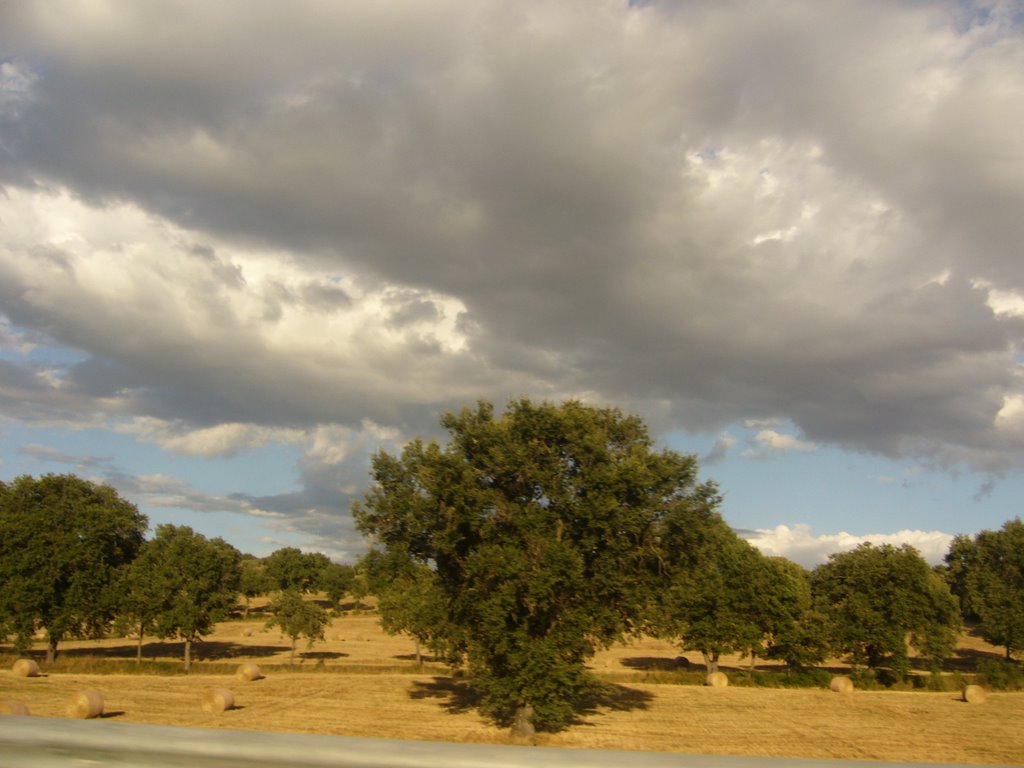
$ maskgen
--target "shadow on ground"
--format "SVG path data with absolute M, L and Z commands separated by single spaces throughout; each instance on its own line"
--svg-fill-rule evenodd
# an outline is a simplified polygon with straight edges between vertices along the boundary
M 347 657 L 351 654 L 340 652 L 318 651 L 308 651 L 297 654 L 303 659 L 326 660 L 340 659 L 341 658 Z
M 667 671 L 685 669 L 699 669 L 703 667 L 692 664 L 689 660 L 684 657 L 676 657 L 672 658 L 662 657 L 628 657 L 621 660 L 622 665 L 628 668 L 644 671 Z
M 213 641 L 193 643 L 192 650 L 193 660 L 213 661 L 246 657 L 268 657 L 291 650 L 288 645 L 245 645 L 231 642 Z M 93 646 L 73 648 L 59 648 L 59 655 L 68 658 L 87 657 L 121 659 L 135 659 L 138 646 L 131 644 L 115 646 Z M 179 658 L 184 656 L 184 643 L 179 642 L 145 642 L 142 647 L 143 660 L 151 660 L 155 658 Z
M 442 707 L 452 713 L 462 713 L 474 708 L 480 704 L 481 698 L 478 693 L 473 690 L 467 682 L 456 680 L 450 677 L 435 676 L 430 683 L 415 681 L 410 692 L 410 698 L 417 700 L 428 699 L 439 699 Z
M 482 697 L 466 682 L 449 677 L 435 676 L 431 682 L 415 682 L 409 695 L 413 699 L 438 699 L 442 707 L 452 714 L 464 713 L 480 705 Z M 601 685 L 599 690 L 586 699 L 577 703 L 576 716 L 573 721 L 572 725 L 587 725 L 581 718 L 595 714 L 602 708 L 617 711 L 629 711 L 637 709 L 647 709 L 654 696 L 650 693 L 638 690 L 622 685 L 609 683 Z

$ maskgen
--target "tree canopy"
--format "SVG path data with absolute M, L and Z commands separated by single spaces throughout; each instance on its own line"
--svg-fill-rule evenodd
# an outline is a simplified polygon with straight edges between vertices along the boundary
M 275 589 L 282 591 L 295 590 L 302 592 L 309 592 L 320 588 L 323 571 L 332 562 L 323 553 L 303 553 L 300 549 L 293 547 L 284 547 L 275 551 L 264 559 L 264 569 Z
M 148 623 L 159 638 L 176 637 L 184 640 L 184 667 L 190 669 L 192 643 L 211 632 L 216 622 L 222 620 L 235 605 L 239 591 L 241 554 L 221 538 L 209 539 L 186 526 L 159 525 L 153 539 L 145 543 L 139 555 L 129 568 L 128 581 L 131 593 L 142 595 Z
M 294 663 L 298 637 L 307 637 L 307 647 L 311 648 L 316 640 L 324 640 L 325 628 L 330 621 L 325 610 L 316 604 L 304 600 L 301 593 L 296 589 L 289 589 L 277 594 L 268 606 L 273 615 L 266 623 L 267 628 L 278 627 L 291 641 L 290 661 Z
M 660 523 L 661 577 L 654 593 L 655 608 L 652 612 L 652 626 L 658 635 L 678 640 L 683 649 L 701 651 L 709 672 L 715 672 L 721 654 L 750 650 L 760 645 L 764 632 L 758 620 L 758 596 L 754 588 L 757 571 L 763 567 L 761 554 L 733 532 L 710 503 L 673 505 Z
M 715 497 L 714 486 L 698 483 L 696 459 L 670 451 L 656 451 L 642 421 L 613 409 L 597 408 L 575 401 L 557 405 L 514 400 L 499 417 L 489 402 L 441 417 L 451 437 L 446 446 L 414 439 L 397 457 L 382 451 L 373 457 L 373 486 L 354 511 L 359 526 L 393 557 L 428 568 L 408 572 L 426 581 L 421 592 L 444 618 L 430 643 L 464 653 L 485 711 L 503 723 L 528 716 L 536 726 L 553 729 L 564 725 L 596 685 L 583 666 L 596 650 L 640 628 L 658 552 L 657 523 L 674 505 L 707 504 Z M 409 620 L 394 616 L 399 626 Z
M 900 674 L 909 668 L 908 641 L 936 665 L 952 653 L 961 621 L 956 601 L 940 576 L 931 569 L 916 549 L 908 545 L 897 547 L 864 543 L 852 550 L 831 555 L 828 562 L 815 569 L 812 576 L 812 589 L 819 609 L 828 616 L 833 650 L 851 655 L 854 663 L 875 667 L 888 663 Z
M 1024 649 L 1024 522 L 1017 518 L 1005 523 L 999 531 L 983 530 L 972 540 L 966 537 L 956 537 L 946 560 L 952 585 L 968 611 L 977 617 L 982 635 L 988 642 L 1005 648 L 1007 660 Z
M 58 644 L 63 638 L 101 635 L 113 617 L 120 600 L 115 580 L 118 569 L 132 560 L 141 547 L 148 519 L 109 486 L 96 484 L 73 475 L 49 474 L 41 477 L 19 476 L 10 485 L 0 484 L 0 604 L 0 622 L 15 636 L 18 648 L 26 648 L 37 628 L 46 631 L 48 662 L 55 658 Z

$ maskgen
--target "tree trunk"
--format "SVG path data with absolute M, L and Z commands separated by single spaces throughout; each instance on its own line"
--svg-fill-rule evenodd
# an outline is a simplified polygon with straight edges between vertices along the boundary
M 184 646 L 184 671 L 189 673 L 191 665 L 191 649 L 192 643 L 191 638 L 186 638 Z
M 752 678 L 753 674 L 755 670 L 757 656 L 755 651 L 751 648 L 750 655 L 750 661 L 748 671 L 748 678 Z
M 718 652 L 710 653 L 706 651 L 702 651 L 702 655 L 706 666 L 706 670 L 709 675 L 718 671 L 718 664 L 719 656 Z
M 46 664 L 51 664 L 57 659 L 57 651 L 58 639 L 52 635 L 48 635 L 47 640 Z
M 414 638 L 415 642 L 415 658 L 417 667 L 422 667 L 422 658 L 421 654 L 420 641 L 418 638 Z
M 532 721 L 533 709 L 529 703 L 517 706 L 511 730 L 513 736 L 519 738 L 529 738 L 533 736 L 535 732 L 535 728 Z
M 141 665 L 142 655 L 142 650 L 144 630 L 144 624 L 140 622 L 138 630 L 137 648 L 136 657 L 136 663 Z
M 292 637 L 291 648 L 290 663 L 293 664 L 295 663 L 295 657 L 297 642 L 297 637 Z

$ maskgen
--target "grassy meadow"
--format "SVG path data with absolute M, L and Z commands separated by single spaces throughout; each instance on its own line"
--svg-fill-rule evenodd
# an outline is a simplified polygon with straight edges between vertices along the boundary
M 181 643 L 145 641 L 143 664 L 135 664 L 135 641 L 124 638 L 64 642 L 57 662 L 34 678 L 16 677 L 10 669 L 16 657 L 0 646 L 0 698 L 21 700 L 33 715 L 61 718 L 72 694 L 90 687 L 102 692 L 106 717 L 119 721 L 249 730 L 465 742 L 511 743 L 511 737 L 475 712 L 472 693 L 463 679 L 429 658 L 417 668 L 412 641 L 382 633 L 375 613 L 348 613 L 333 619 L 324 639 L 308 651 L 301 639 L 297 663 L 289 664 L 290 642 L 255 613 L 249 619 L 224 622 L 196 648 L 192 673 L 181 673 Z M 545 746 L 668 751 L 690 753 L 962 763 L 1024 763 L 1024 693 L 989 692 L 984 704 L 967 704 L 959 700 L 957 667 L 967 670 L 980 658 L 999 658 L 1000 651 L 967 634 L 945 678 L 948 689 L 857 690 L 844 696 L 821 688 L 752 687 L 747 684 L 748 660 L 727 657 L 722 665 L 732 681 L 728 688 L 704 688 L 699 654 L 687 654 L 690 668 L 677 662 L 679 651 L 667 642 L 647 638 L 598 653 L 590 666 L 613 685 L 607 699 L 582 714 L 577 724 L 559 733 L 536 735 L 534 743 Z M 213 686 L 230 688 L 237 707 L 217 715 L 202 710 L 202 692 Z M 242 662 L 258 663 L 266 677 L 250 683 L 233 675 Z M 759 663 L 757 675 L 778 681 L 786 677 L 780 669 Z

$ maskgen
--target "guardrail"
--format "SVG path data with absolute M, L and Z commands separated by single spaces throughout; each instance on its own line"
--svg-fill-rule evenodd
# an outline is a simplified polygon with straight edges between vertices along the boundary
M 772 768 L 791 766 L 802 768 L 883 768 L 900 765 L 929 768 L 926 764 L 907 764 L 853 761 L 764 758 L 468 744 L 273 733 L 29 717 L 0 717 L 0 767 L 5 768 L 221 768 L 547 768 Z

